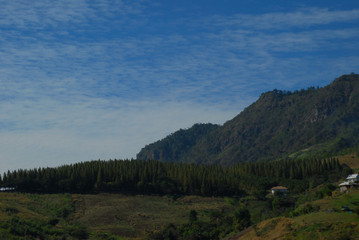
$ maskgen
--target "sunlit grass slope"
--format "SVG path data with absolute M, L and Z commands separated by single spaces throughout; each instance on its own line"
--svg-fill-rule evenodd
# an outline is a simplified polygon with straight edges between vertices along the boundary
M 343 156 L 339 156 L 336 158 L 338 158 L 340 163 L 343 164 L 343 163 L 347 165 L 355 171 L 359 171 L 359 158 L 358 154 L 354 153 L 350 154 L 344 155 Z
M 255 225 L 239 234 L 235 235 L 228 239 L 237 240 L 244 240 L 251 239 L 256 240 L 293 239 L 297 240 L 306 239 L 321 239 L 325 240 L 342 239 L 359 239 L 359 215 L 354 212 L 352 213 L 341 211 L 342 206 L 347 206 L 354 211 L 359 205 L 359 190 L 353 190 L 348 193 L 342 193 L 334 192 L 332 197 L 328 197 L 308 203 L 318 210 L 313 212 L 292 218 L 288 217 L 281 217 L 269 219 Z
M 81 195 L 61 194 L 33 194 L 2 192 L 0 196 L 0 240 L 5 239 L 82 239 L 86 238 L 91 239 L 143 239 L 149 233 L 161 229 L 169 223 L 179 225 L 187 222 L 190 210 L 196 210 L 201 219 L 208 219 L 208 212 L 215 210 L 220 210 L 227 213 L 233 212 L 235 207 L 227 202 L 224 198 L 217 198 L 190 196 L 177 198 L 165 196 L 152 196 L 112 194 Z
M 73 239 L 78 239 L 84 231 L 77 225 L 69 222 L 68 220 L 73 211 L 71 194 L 56 194 L 51 195 L 43 194 L 28 194 L 18 193 L 2 192 L 0 195 L 0 239 Z
M 161 229 L 165 226 L 170 223 L 177 225 L 187 222 L 190 210 L 196 210 L 200 218 L 205 219 L 208 211 L 221 209 L 226 212 L 234 211 L 234 207 L 229 204 L 222 198 L 214 198 L 191 196 L 187 196 L 176 199 L 165 196 L 131 196 L 119 194 L 99 194 L 97 195 L 74 195 L 73 198 L 75 209 L 75 213 L 73 217 L 74 221 L 82 225 L 86 225 L 89 231 L 94 233 L 99 232 L 108 232 L 112 234 L 122 236 L 131 239 L 142 239 L 148 233 Z

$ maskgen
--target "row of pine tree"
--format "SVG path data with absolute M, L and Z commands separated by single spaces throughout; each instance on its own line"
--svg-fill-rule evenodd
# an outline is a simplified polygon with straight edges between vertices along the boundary
M 129 160 L 113 160 L 105 161 L 101 160 L 85 162 L 53 168 L 38 168 L 27 170 L 22 169 L 5 173 L 0 178 L 0 186 L 4 188 L 14 188 L 18 191 L 29 192 L 56 193 L 62 192 L 83 193 L 106 192 L 116 192 L 136 194 L 171 194 L 213 196 L 239 196 L 260 191 L 264 191 L 275 185 L 283 185 L 287 187 L 293 192 L 300 192 L 326 181 L 330 178 L 339 178 L 350 172 L 349 168 L 340 164 L 336 158 L 326 159 L 284 160 L 267 162 L 245 163 L 229 167 L 223 167 L 219 165 L 202 165 L 153 161 Z

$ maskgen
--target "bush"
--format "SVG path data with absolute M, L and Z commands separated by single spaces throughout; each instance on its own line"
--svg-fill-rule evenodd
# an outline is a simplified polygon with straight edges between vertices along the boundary
M 359 216 L 359 206 L 357 206 L 355 210 L 354 210 L 357 215 Z
M 243 207 L 239 207 L 234 213 L 234 217 L 233 221 L 234 227 L 235 229 L 240 231 L 250 226 L 251 224 L 250 218 L 250 214 L 248 210 L 249 209 L 247 209 Z
M 48 223 L 50 225 L 55 226 L 57 223 L 58 225 L 59 219 L 55 218 L 53 218 L 49 220 Z
M 8 213 L 8 215 L 16 214 L 20 211 L 18 209 L 11 207 L 7 207 L 5 210 L 6 213 Z
M 191 210 L 189 214 L 189 222 L 192 223 L 196 221 L 197 221 L 197 212 L 195 210 Z
M 116 236 L 113 235 L 105 232 L 98 232 L 96 233 L 92 236 L 92 237 L 97 240 L 122 240 L 123 238 Z
M 289 213 L 290 217 L 294 217 L 306 214 L 313 212 L 318 211 L 320 207 L 318 206 L 314 206 L 314 207 L 309 203 L 308 203 L 304 205 L 299 207 L 298 208 L 294 210 Z
M 320 199 L 326 196 L 332 196 L 332 192 L 337 188 L 332 184 L 328 183 L 329 184 L 324 185 L 320 190 L 316 192 L 316 198 Z
M 70 227 L 69 231 L 69 235 L 78 239 L 88 239 L 89 235 L 86 228 L 83 226 L 78 225 L 74 225 Z

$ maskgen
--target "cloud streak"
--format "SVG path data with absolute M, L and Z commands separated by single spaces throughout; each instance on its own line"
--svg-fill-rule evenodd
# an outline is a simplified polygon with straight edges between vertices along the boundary
M 256 29 L 275 29 L 279 30 L 288 29 L 288 27 L 298 27 L 302 28 L 320 25 L 327 25 L 332 23 L 349 22 L 353 23 L 359 19 L 359 9 L 355 9 L 342 11 L 330 11 L 326 8 L 304 8 L 294 12 L 276 12 L 257 15 L 240 14 L 228 17 L 218 16 L 209 21 L 216 25 L 224 27 L 230 27 Z
M 13 169 L 18 167 L 51 166 L 78 161 L 102 158 L 133 158 L 141 147 L 178 129 L 188 127 L 197 122 L 223 123 L 233 117 L 265 91 L 279 88 L 292 90 L 313 85 L 325 85 L 341 74 L 355 71 L 359 66 L 359 56 L 357 45 L 359 38 L 359 9 L 337 10 L 310 7 L 288 11 L 259 14 L 205 15 L 168 16 L 153 3 L 148 1 L 133 2 L 129 1 L 53 1 L 42 0 L 30 5 L 27 1 L 0 1 L 0 117 L 0 148 L 1 156 L 0 169 Z

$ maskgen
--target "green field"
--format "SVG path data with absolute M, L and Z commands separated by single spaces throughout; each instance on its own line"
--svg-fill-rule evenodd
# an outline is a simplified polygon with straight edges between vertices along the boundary
M 92 239 L 143 239 L 150 233 L 157 232 L 170 223 L 179 226 L 188 222 L 189 212 L 196 209 L 199 219 L 204 222 L 209 221 L 209 214 L 214 211 L 219 211 L 226 215 L 232 215 L 239 204 L 245 204 L 250 210 L 254 224 L 251 228 L 239 235 L 234 234 L 230 239 L 359 239 L 359 216 L 355 213 L 341 212 L 342 205 L 354 210 L 359 206 L 359 190 L 353 190 L 348 193 L 333 192 L 333 196 L 313 201 L 303 203 L 312 205 L 316 210 L 307 214 L 303 214 L 292 218 L 287 217 L 273 218 L 260 222 L 261 214 L 266 209 L 265 202 L 248 199 L 239 201 L 228 198 L 218 198 L 191 196 L 185 196 L 177 198 L 166 196 L 155 196 L 112 194 L 48 194 L 0 193 L 0 239 L 81 239 L 85 237 Z
M 79 226 L 75 223 L 72 223 L 68 220 L 74 211 L 72 204 L 72 198 L 70 194 L 43 195 L 37 194 L 9 193 L 1 192 L 0 197 L 0 239 L 64 239 L 78 239 L 83 235 L 84 229 Z
M 214 210 L 219 210 L 226 214 L 232 213 L 235 208 L 228 199 L 191 196 L 186 196 L 175 199 L 167 196 L 145 196 L 139 195 L 135 196 L 118 194 L 75 195 L 65 194 L 33 194 L 11 193 L 0 193 L 0 228 L 2 239 L 35 239 L 39 237 L 55 239 L 78 239 L 87 235 L 89 239 L 121 239 L 120 236 L 126 239 L 143 239 L 147 234 L 161 229 L 170 223 L 177 225 L 187 223 L 190 210 L 197 210 L 199 219 L 208 220 L 208 214 Z M 15 220 L 20 224 L 24 225 L 23 229 L 16 231 L 9 226 Z
M 75 208 L 75 213 L 73 217 L 73 221 L 81 224 L 87 226 L 90 232 L 108 232 L 117 235 L 123 236 L 127 238 L 142 238 L 146 233 L 162 229 L 167 224 L 172 223 L 176 225 L 187 223 L 190 210 L 197 210 L 200 219 L 206 219 L 209 212 L 213 210 L 220 210 L 226 212 L 233 212 L 235 208 L 229 204 L 222 198 L 209 198 L 193 196 L 187 196 L 179 198 L 175 200 L 173 198 L 165 196 L 144 196 L 140 195 L 134 196 L 130 196 L 119 194 L 100 194 L 96 195 L 74 195 L 73 200 Z

